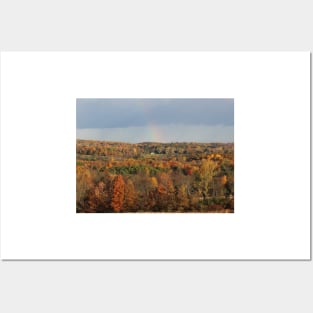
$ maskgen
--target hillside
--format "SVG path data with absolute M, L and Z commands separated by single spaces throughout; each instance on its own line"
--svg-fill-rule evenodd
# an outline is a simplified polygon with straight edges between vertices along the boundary
M 166 143 L 146 142 L 133 144 L 121 142 L 78 140 L 76 144 L 77 166 L 77 212 L 84 212 L 88 213 L 97 212 L 193 212 L 234 212 L 234 143 L 205 143 L 187 142 Z

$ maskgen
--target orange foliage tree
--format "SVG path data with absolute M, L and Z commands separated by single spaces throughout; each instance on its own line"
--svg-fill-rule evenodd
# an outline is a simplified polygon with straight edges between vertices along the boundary
M 111 205 L 112 209 L 116 212 L 119 212 L 123 210 L 124 201 L 125 193 L 125 183 L 123 178 L 121 175 L 117 175 L 114 179 L 113 182 L 111 198 Z
M 161 173 L 159 176 L 159 184 L 156 190 L 157 209 L 159 210 L 163 210 L 164 209 L 169 211 L 173 209 L 175 199 L 174 198 L 175 196 L 174 191 L 175 191 L 172 179 L 171 178 L 167 173 Z

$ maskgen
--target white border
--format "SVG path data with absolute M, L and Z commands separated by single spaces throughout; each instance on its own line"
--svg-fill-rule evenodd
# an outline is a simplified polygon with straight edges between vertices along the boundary
M 310 56 L 308 52 L 268 53 L 190 52 L 6 52 L 1 54 L 1 258 L 9 259 L 310 259 Z M 76 98 L 115 98 L 125 98 L 235 98 L 235 214 L 124 214 L 120 215 L 98 214 L 75 214 L 75 110 Z

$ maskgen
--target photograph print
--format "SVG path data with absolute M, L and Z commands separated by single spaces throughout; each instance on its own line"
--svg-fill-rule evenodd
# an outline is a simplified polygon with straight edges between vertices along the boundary
M 234 213 L 234 99 L 117 99 L 91 99 L 76 99 L 76 213 Z

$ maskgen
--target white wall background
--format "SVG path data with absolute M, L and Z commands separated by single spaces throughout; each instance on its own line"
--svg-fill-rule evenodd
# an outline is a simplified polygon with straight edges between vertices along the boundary
M 175 311 L 220 312 L 238 311 L 245 312 L 311 312 L 313 308 L 311 293 L 313 281 L 313 262 L 60 262 L 1 262 L 0 264 L 0 309 L 6 312 L 30 311 L 35 312 L 75 311 L 112 312 L 132 311 L 145 312 Z M 103 3 L 99 1 L 73 1 L 69 2 L 55 1 L 48 4 L 41 1 L 2 1 L 0 13 L 0 50 L 187 50 L 313 50 L 312 30 L 313 24 L 310 14 L 313 5 L 308 1 L 286 2 L 280 1 L 263 1 L 258 4 L 246 1 L 219 1 L 214 6 L 205 1 L 156 1 L 152 3 L 145 1 L 113 1 Z
M 310 259 L 309 154 L 310 108 L 309 104 L 310 56 L 308 52 L 134 52 L 23 52 L 2 52 L 1 57 L 1 180 L 2 184 L 1 211 L 1 258 L 6 259 L 287 259 Z M 235 214 L 103 214 L 75 215 L 76 180 L 75 161 L 76 98 L 147 98 L 235 98 Z M 20 186 L 17 192 L 16 183 Z

